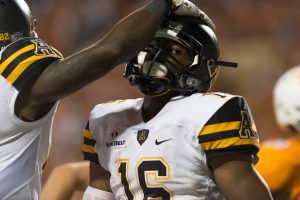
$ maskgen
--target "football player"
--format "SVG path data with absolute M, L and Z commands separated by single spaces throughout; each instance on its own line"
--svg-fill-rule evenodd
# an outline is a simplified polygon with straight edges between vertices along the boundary
M 84 140 L 83 151 L 85 159 L 90 161 L 90 182 L 85 194 L 87 200 L 92 193 L 102 190 L 113 193 L 115 199 L 151 199 L 174 200 L 192 199 L 265 200 L 272 199 L 269 189 L 253 167 L 257 159 L 259 141 L 258 134 L 248 105 L 244 97 L 221 93 L 212 93 L 208 92 L 216 79 L 219 71 L 219 66 L 237 67 L 236 63 L 219 60 L 220 54 L 218 42 L 213 30 L 197 17 L 172 16 L 164 21 L 151 43 L 127 64 L 124 76 L 128 79 L 131 85 L 136 85 L 144 95 L 144 98 L 121 100 L 97 105 L 90 114 L 89 121 L 84 132 Z
M 192 13 L 201 17 L 210 23 L 209 19 L 198 8 L 193 10 L 191 6 L 186 10 L 186 5 L 192 5 L 187 2 L 183 5 L 183 0 L 152 0 L 145 6 L 131 14 L 119 23 L 105 36 L 88 47 L 64 59 L 60 52 L 36 36 L 35 21 L 28 6 L 24 0 L 0 0 L 0 120 L 1 124 L 0 129 L 0 199 L 37 200 L 40 192 L 40 178 L 42 171 L 42 167 L 48 156 L 51 138 L 51 126 L 58 100 L 76 91 L 91 82 L 99 78 L 108 72 L 115 66 L 131 58 L 151 41 L 155 33 L 167 15 L 172 12 L 183 15 Z
M 276 120 L 279 128 L 287 137 L 280 139 L 271 139 L 263 142 L 260 148 L 259 156 L 261 161 L 256 165 L 257 169 L 261 174 L 268 184 L 273 195 L 274 199 L 285 199 L 296 200 L 300 199 L 300 158 L 299 154 L 300 150 L 300 78 L 300 66 L 295 67 L 290 69 L 281 76 L 276 83 L 273 92 L 273 101 Z

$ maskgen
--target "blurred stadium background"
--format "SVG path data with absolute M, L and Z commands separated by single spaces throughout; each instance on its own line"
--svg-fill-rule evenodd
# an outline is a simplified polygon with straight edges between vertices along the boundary
M 284 3 L 280 0 L 193 0 L 193 2 L 205 11 L 213 19 L 217 28 L 216 33 L 219 40 L 223 59 L 239 62 L 239 69 L 222 68 L 213 91 L 218 91 L 241 95 L 245 97 L 250 105 L 260 136 L 262 140 L 281 136 L 278 132 L 273 116 L 272 101 L 272 88 L 279 75 L 287 69 L 300 63 L 300 13 L 298 9 L 300 5 L 300 0 L 290 0 Z M 102 36 L 108 30 L 120 19 L 136 8 L 149 1 L 146 0 L 28 0 L 38 24 L 37 25 L 39 36 L 67 56 L 79 49 L 86 46 Z M 68 162 L 82 161 L 81 147 L 82 143 L 82 131 L 88 118 L 89 113 L 95 104 L 117 99 L 133 98 L 142 96 L 138 89 L 130 86 L 122 77 L 124 65 L 120 65 L 103 78 L 60 102 L 53 129 L 53 143 L 50 155 L 43 178 L 45 181 L 54 166 Z

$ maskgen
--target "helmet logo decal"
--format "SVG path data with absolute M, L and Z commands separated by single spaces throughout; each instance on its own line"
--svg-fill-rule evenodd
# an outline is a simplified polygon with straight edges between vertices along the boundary
M 209 61 L 212 61 L 210 60 L 207 61 L 207 66 L 209 74 L 209 75 L 211 79 L 210 87 L 213 85 L 217 78 L 219 71 L 219 66 L 215 66 L 215 67 L 209 64 Z
M 256 139 L 258 137 L 256 132 L 253 130 L 252 125 L 252 124 L 248 111 L 244 110 L 241 110 L 242 119 L 239 132 L 240 136 L 240 138 L 245 139 Z

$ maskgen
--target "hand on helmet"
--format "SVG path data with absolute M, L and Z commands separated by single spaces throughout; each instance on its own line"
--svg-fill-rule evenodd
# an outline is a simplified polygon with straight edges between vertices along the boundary
M 213 22 L 208 16 L 207 14 L 198 8 L 198 7 L 188 0 L 166 0 L 169 4 L 171 7 L 171 12 L 176 15 L 187 16 L 198 17 L 202 19 L 203 23 L 209 26 L 210 28 L 215 29 L 215 26 Z

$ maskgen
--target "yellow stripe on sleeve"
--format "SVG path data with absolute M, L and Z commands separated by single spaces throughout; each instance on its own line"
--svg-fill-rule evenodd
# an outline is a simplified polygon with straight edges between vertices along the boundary
M 84 144 L 82 148 L 82 151 L 86 153 L 96 153 L 96 152 L 93 146 Z
M 4 61 L 0 66 L 0 73 L 2 73 L 11 62 L 16 58 L 22 54 L 29 51 L 34 49 L 35 48 L 34 44 L 30 44 L 32 45 L 29 45 L 21 49 L 13 54 Z
M 241 122 L 239 121 L 235 121 L 233 122 L 227 122 L 215 124 L 208 125 L 204 126 L 204 128 L 200 131 L 199 135 L 205 135 L 213 133 L 221 132 L 223 131 L 236 130 L 240 129 L 240 126 Z
M 54 57 L 51 55 L 44 55 L 40 56 L 32 56 L 26 59 L 19 64 L 18 65 L 10 74 L 7 78 L 8 82 L 12 84 L 18 79 L 18 78 L 31 64 L 44 58 L 50 57 Z
M 204 126 L 204 128 L 200 131 L 199 136 L 202 135 L 202 136 L 205 135 L 220 132 L 225 131 L 236 130 L 240 129 L 241 123 L 240 121 L 235 121 L 233 122 L 227 122 L 215 124 L 208 125 Z M 251 125 L 252 130 L 256 132 L 257 132 L 256 126 L 253 122 Z
M 213 150 L 220 149 L 232 146 L 249 145 L 253 145 L 257 146 L 259 145 L 259 141 L 258 140 L 248 139 L 242 139 L 238 137 L 235 137 L 231 138 L 225 139 L 209 142 L 207 142 L 201 143 L 202 148 L 206 151 L 209 150 Z
M 95 140 L 92 135 L 91 132 L 85 129 L 84 128 L 83 135 L 83 136 L 89 139 L 94 140 Z

